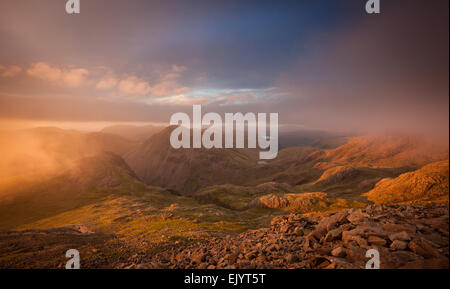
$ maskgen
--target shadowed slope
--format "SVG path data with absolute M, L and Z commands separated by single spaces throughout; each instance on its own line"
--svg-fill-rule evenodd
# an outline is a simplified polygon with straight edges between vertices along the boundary
M 170 144 L 170 134 L 175 127 L 172 126 L 165 129 L 152 137 L 135 150 L 125 155 L 125 159 L 142 180 L 148 184 L 164 187 L 185 194 L 191 193 L 201 188 L 212 185 L 217 185 L 230 183 L 235 184 L 243 183 L 254 177 L 251 170 L 257 167 L 257 151 L 253 152 L 245 149 L 174 149 Z

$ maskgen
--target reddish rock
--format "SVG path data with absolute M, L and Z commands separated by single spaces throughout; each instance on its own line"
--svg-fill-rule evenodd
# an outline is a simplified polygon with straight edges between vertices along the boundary
M 367 217 L 369 216 L 367 214 L 362 212 L 362 210 L 357 210 L 347 216 L 347 220 L 353 224 L 359 223 Z
M 344 223 L 348 214 L 347 212 L 338 212 L 333 215 L 326 217 L 321 220 L 317 226 L 317 228 L 329 231 L 335 228 L 340 224 Z
M 411 240 L 411 239 L 410 235 L 406 232 L 405 231 L 401 231 L 401 232 L 394 233 L 389 235 L 389 239 L 392 241 L 398 240 L 403 241 L 407 241 Z
M 404 231 L 408 233 L 414 234 L 416 231 L 416 226 L 411 225 L 407 224 L 401 224 L 387 223 L 383 225 L 383 230 L 390 232 L 399 232 Z
M 426 259 L 418 260 L 411 262 L 410 262 L 399 268 L 402 269 L 448 269 L 449 267 L 449 259 L 445 258 L 434 258 L 432 259 Z
M 360 248 L 353 248 L 349 249 L 346 249 L 346 252 L 347 258 L 355 262 L 361 261 L 359 262 L 365 262 L 368 260 L 365 256 L 367 250 Z
M 408 245 L 409 244 L 403 241 L 398 240 L 394 240 L 390 246 L 391 249 L 396 250 L 403 250 L 407 248 Z
M 439 256 L 439 252 L 434 248 L 427 242 L 422 239 L 417 239 L 419 240 L 413 240 L 409 242 L 408 246 L 415 254 L 420 255 L 426 258 L 430 258 Z
M 338 247 L 331 251 L 331 255 L 337 257 L 345 257 L 346 255 L 346 249 L 342 247 Z
M 288 254 L 285 259 L 288 264 L 290 264 L 295 263 L 298 259 L 298 257 L 294 254 Z
M 376 236 L 369 236 L 368 241 L 371 245 L 384 246 L 385 246 L 387 242 L 386 241 L 386 240 Z

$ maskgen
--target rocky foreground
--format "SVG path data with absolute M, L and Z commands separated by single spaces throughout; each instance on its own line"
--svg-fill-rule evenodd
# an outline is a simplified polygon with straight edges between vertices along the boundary
M 186 247 L 178 246 L 157 254 L 151 257 L 137 258 L 127 268 L 149 269 L 154 268 L 200 268 L 217 269 L 224 268 L 255 269 L 281 268 L 304 269 L 331 269 L 364 268 L 369 258 L 364 257 L 368 249 L 377 249 L 380 254 L 380 265 L 382 269 L 395 268 L 449 268 L 449 211 L 448 204 L 436 205 L 404 205 L 400 206 L 372 205 L 362 210 L 351 210 L 339 212 L 325 217 L 306 217 L 295 214 L 273 218 L 270 228 L 249 231 L 233 237 L 213 238 L 205 242 L 190 245 Z

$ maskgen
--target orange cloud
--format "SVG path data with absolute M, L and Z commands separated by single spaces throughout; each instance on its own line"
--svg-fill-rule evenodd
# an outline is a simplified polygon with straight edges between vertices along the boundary
M 73 69 L 74 68 L 65 69 L 61 69 L 50 65 L 44 62 L 38 62 L 33 64 L 27 71 L 27 74 L 32 77 L 51 82 L 58 82 L 66 85 L 70 87 L 76 87 L 81 85 L 86 79 L 86 77 L 90 72 L 86 69 L 79 68 Z
M 102 79 L 96 84 L 96 88 L 99 89 L 104 90 L 111 89 L 117 86 L 118 82 L 117 78 L 113 76 L 107 76 Z
M 13 77 L 20 73 L 22 70 L 22 68 L 18 66 L 12 66 L 6 67 L 2 65 L 0 65 L 0 75 L 3 77 Z
M 152 87 L 149 84 L 149 83 L 143 80 L 138 78 L 135 76 L 131 76 L 127 78 L 122 80 L 118 83 L 118 89 L 120 93 L 128 95 L 144 95 L 151 94 Z
M 158 98 L 181 94 L 190 90 L 190 88 L 182 85 L 179 83 L 179 79 L 186 70 L 186 67 L 182 66 L 173 65 L 170 70 L 164 73 L 152 83 L 142 78 L 132 75 L 121 78 L 111 75 L 109 75 L 103 78 L 96 84 L 96 88 L 102 90 L 117 89 L 118 93 L 125 96 L 134 97 L 147 97 Z

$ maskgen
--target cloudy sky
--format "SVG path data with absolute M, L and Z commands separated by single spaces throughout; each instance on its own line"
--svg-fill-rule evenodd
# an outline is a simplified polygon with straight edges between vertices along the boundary
M 449 102 L 449 38 L 448 1 L 381 0 L 381 15 L 365 14 L 365 0 L 315 1 L 218 1 L 81 0 L 81 15 L 66 15 L 64 0 L 29 1 L 25 0 L 1 0 L 0 5 L 0 120 L 7 121 L 93 122 L 168 122 L 172 113 L 192 110 L 192 104 L 203 104 L 204 111 L 229 112 L 279 112 L 279 122 L 320 129 L 359 131 L 410 129 L 448 134 Z

